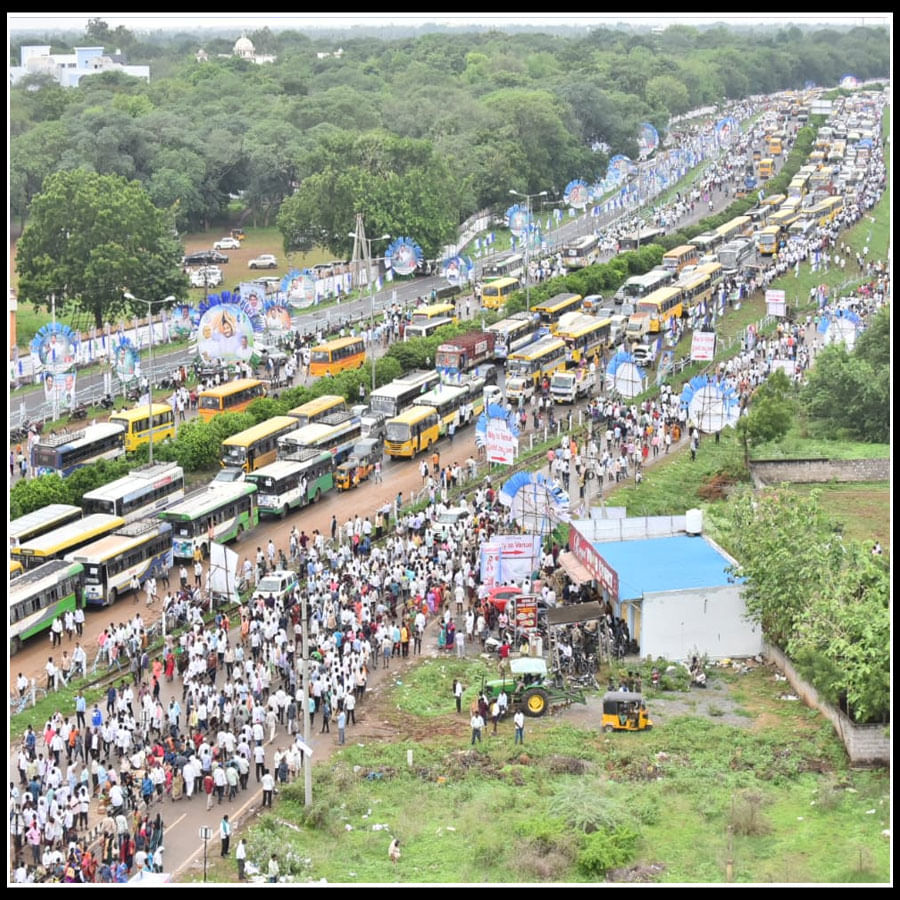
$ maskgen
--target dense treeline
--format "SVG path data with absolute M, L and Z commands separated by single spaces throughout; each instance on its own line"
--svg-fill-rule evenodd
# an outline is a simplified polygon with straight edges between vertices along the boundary
M 599 140 L 613 153 L 636 155 L 638 123 L 650 120 L 662 133 L 671 116 L 702 106 L 814 83 L 833 86 L 848 71 L 862 79 L 889 75 L 889 34 L 882 28 L 750 31 L 674 26 L 659 34 L 600 29 L 573 38 L 541 33 L 445 32 L 393 40 L 355 37 L 343 42 L 266 29 L 249 35 L 258 52 L 277 54 L 274 64 L 258 65 L 229 56 L 232 42 L 218 37 L 204 44 L 210 61 L 197 63 L 198 38 L 179 33 L 143 43 L 121 26 L 113 31 L 94 19 L 84 42 L 122 49 L 131 64 L 151 64 L 150 84 L 111 72 L 85 78 L 78 89 L 63 89 L 35 75 L 10 90 L 10 202 L 12 215 L 22 221 L 49 173 L 78 167 L 140 181 L 156 206 L 170 211 L 179 230 L 205 229 L 224 216 L 231 198 L 238 193 L 255 224 L 273 224 L 284 201 L 294 195 L 279 219 L 289 250 L 318 243 L 346 253 L 354 212 L 364 212 L 372 233 L 410 234 L 433 257 L 468 213 L 509 201 L 509 190 L 560 192 L 574 176 L 591 180 L 605 172 L 607 155 L 590 149 Z M 320 59 L 315 54 L 341 45 L 343 56 Z M 11 46 L 12 60 L 18 63 L 18 45 Z

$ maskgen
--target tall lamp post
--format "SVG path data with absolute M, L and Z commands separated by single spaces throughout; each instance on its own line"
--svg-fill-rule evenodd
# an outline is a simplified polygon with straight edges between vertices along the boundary
M 153 465 L 153 446 L 154 440 L 153 422 L 152 363 L 153 330 L 152 311 L 153 304 L 168 304 L 176 301 L 174 295 L 170 295 L 161 300 L 149 300 L 138 298 L 126 291 L 123 296 L 129 301 L 146 304 L 148 311 L 149 338 L 148 351 L 148 411 L 149 443 L 149 463 Z
M 371 263 L 372 263 L 371 246 L 373 242 L 378 241 L 390 240 L 391 234 L 385 234 L 378 237 L 366 238 L 362 214 L 357 213 L 356 218 L 356 231 L 347 235 L 354 239 L 352 261 L 355 265 L 355 273 L 356 283 L 359 284 L 359 275 L 361 264 L 365 265 L 371 301 L 371 316 L 373 328 L 375 319 L 375 301 L 374 282 Z M 372 359 L 372 391 L 376 390 L 375 366 L 374 349 Z
M 530 231 L 531 225 L 531 202 L 533 198 L 549 196 L 547 190 L 531 194 L 522 193 L 510 188 L 509 194 L 526 199 L 526 213 L 527 219 L 525 241 L 525 275 L 526 297 L 527 307 L 529 314 L 531 310 L 530 301 L 530 253 L 531 235 Z

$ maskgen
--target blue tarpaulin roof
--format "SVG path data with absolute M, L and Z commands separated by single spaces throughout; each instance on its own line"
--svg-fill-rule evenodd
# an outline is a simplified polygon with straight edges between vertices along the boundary
M 709 588 L 727 585 L 733 581 L 725 571 L 730 561 L 702 537 L 675 536 L 661 538 L 606 542 L 592 542 L 594 549 L 619 575 L 619 600 L 634 599 L 646 594 L 659 591 Z

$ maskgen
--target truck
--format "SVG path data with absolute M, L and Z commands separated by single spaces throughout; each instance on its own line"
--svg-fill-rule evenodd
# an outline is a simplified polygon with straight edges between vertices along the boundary
M 533 379 L 526 377 L 518 376 L 514 376 L 506 379 L 505 387 L 507 400 L 511 402 L 516 401 L 521 397 L 526 401 L 530 399 L 534 392 L 534 384 Z
M 571 371 L 554 373 L 551 377 L 550 386 L 550 395 L 556 403 L 573 403 L 580 398 L 589 396 L 596 383 L 596 374 L 586 368 Z
M 629 319 L 625 331 L 625 336 L 631 343 L 638 343 L 642 341 L 644 337 L 650 333 L 651 317 L 650 312 L 635 312 Z
M 438 346 L 435 356 L 435 367 L 442 373 L 453 375 L 467 371 L 480 364 L 493 360 L 496 335 L 492 332 L 478 330 L 458 336 L 449 341 Z

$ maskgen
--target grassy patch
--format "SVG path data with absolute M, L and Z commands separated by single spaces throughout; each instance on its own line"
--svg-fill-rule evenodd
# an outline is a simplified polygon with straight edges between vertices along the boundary
M 884 548 L 890 549 L 891 492 L 889 482 L 868 483 L 837 483 L 787 486 L 787 490 L 800 496 L 806 496 L 813 490 L 819 491 L 821 506 L 831 518 L 843 526 L 843 533 L 846 538 L 867 543 L 879 541 Z

